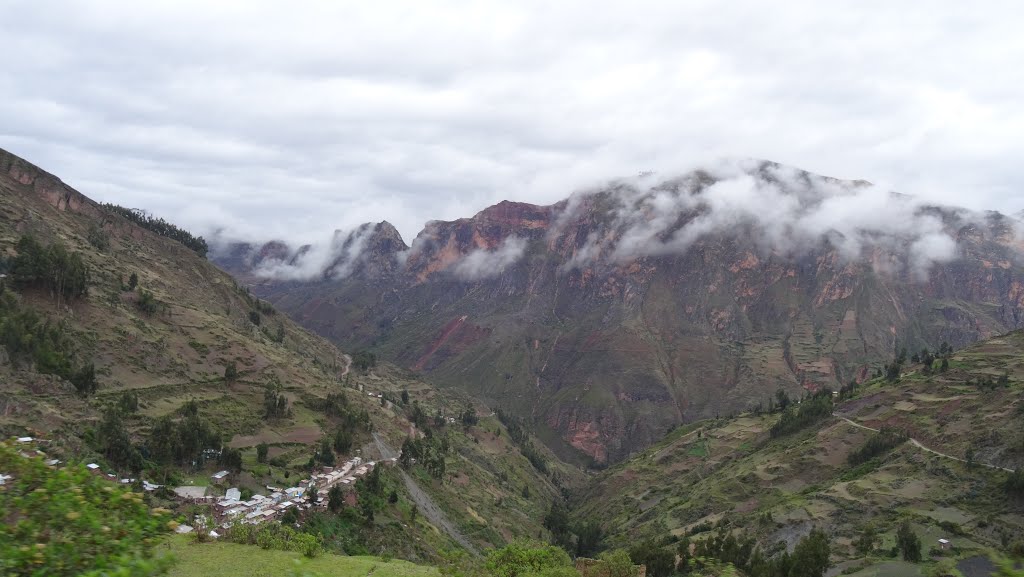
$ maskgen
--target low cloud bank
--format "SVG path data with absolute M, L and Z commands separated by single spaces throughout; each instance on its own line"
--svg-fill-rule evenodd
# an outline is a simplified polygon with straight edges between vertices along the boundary
M 905 265 L 917 274 L 925 274 L 932 265 L 957 258 L 958 246 L 937 213 L 919 199 L 894 193 L 862 181 L 840 181 L 760 161 L 732 161 L 691 172 L 681 178 L 658 182 L 653 174 L 618 182 L 606 190 L 611 218 L 600 230 L 594 232 L 565 268 L 584 266 L 600 258 L 622 263 L 641 257 L 682 254 L 701 239 L 718 233 L 749 237 L 762 251 L 797 256 L 828 243 L 845 259 L 858 259 L 877 247 L 905 256 Z M 566 224 L 572 221 L 595 192 L 580 193 L 570 203 L 550 234 L 558 235 Z
M 518 237 L 508 237 L 495 250 L 475 249 L 467 254 L 451 267 L 452 273 L 461 280 L 472 281 L 497 276 L 520 259 L 526 251 L 526 240 Z

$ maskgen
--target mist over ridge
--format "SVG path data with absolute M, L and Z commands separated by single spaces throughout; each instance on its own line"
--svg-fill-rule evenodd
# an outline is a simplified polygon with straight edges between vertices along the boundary
M 545 241 L 550 245 L 573 242 L 572 254 L 558 267 L 561 273 L 591 267 L 621 266 L 639 259 L 685 254 L 696 242 L 713 235 L 724 235 L 750 242 L 761 256 L 798 257 L 824 246 L 834 250 L 843 261 L 869 260 L 878 273 L 908 272 L 923 280 L 933 265 L 950 262 L 962 255 L 957 243 L 957 230 L 969 224 L 984 230 L 991 219 L 1003 220 L 1015 239 L 1020 231 L 1020 222 L 993 212 L 985 213 L 935 204 L 863 181 L 841 180 L 766 161 L 746 159 L 721 161 L 673 174 L 648 172 L 578 190 L 561 202 L 544 207 L 529 205 L 550 212 L 552 218 L 546 225 Z M 310 243 L 275 239 L 270 253 L 262 254 L 251 270 L 256 277 L 278 281 L 343 280 L 357 268 L 375 225 L 364 224 L 350 231 L 335 230 L 328 239 Z M 513 232 L 496 244 L 474 238 L 469 252 L 448 255 L 430 273 L 443 272 L 466 283 L 496 276 L 519 261 L 527 253 L 529 241 Z M 392 233 L 404 246 L 390 257 L 398 270 L 405 270 L 410 255 L 416 255 L 439 243 L 437 221 L 428 223 L 407 248 L 396 230 Z M 600 215 L 585 239 L 563 239 L 569 223 Z M 213 243 L 222 250 L 234 244 L 229 233 L 221 233 Z M 248 259 L 252 259 L 271 239 L 250 243 Z M 470 218 L 458 222 L 486 219 L 487 209 Z

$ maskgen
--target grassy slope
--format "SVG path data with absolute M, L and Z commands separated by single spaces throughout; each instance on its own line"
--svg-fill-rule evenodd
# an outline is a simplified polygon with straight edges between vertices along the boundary
M 273 550 L 264 550 L 256 547 L 226 543 L 193 544 L 186 536 L 169 537 L 167 551 L 178 560 L 169 573 L 169 577 L 276 577 L 289 575 L 297 566 L 303 571 L 313 572 L 321 577 L 349 577 L 371 575 L 382 577 L 432 577 L 438 575 L 436 568 L 397 560 L 385 561 L 375 557 L 362 556 L 350 557 L 327 554 L 312 560 L 306 560 L 298 553 Z
M 856 472 L 846 463 L 848 453 L 857 448 L 872 434 L 835 418 L 783 439 L 769 440 L 767 431 L 778 416 L 743 415 L 737 418 L 702 422 L 676 431 L 637 457 L 601 474 L 579 498 L 578 516 L 600 520 L 614 543 L 625 544 L 643 536 L 681 535 L 698 523 L 726 518 L 757 533 L 764 543 L 792 542 L 818 524 L 833 533 L 835 562 L 858 557 L 850 544 L 866 523 L 875 524 L 883 535 L 883 545 L 891 548 L 897 519 L 908 515 L 914 520 L 927 552 L 944 535 L 966 550 L 1001 546 L 1002 534 L 1024 535 L 1024 505 L 1006 500 L 999 486 L 1006 473 L 981 467 L 970 470 L 961 462 L 938 456 L 906 443 L 882 459 L 879 466 Z M 862 386 L 854 399 L 840 404 L 836 412 L 870 427 L 895 426 L 906 429 L 926 447 L 961 458 L 973 446 L 977 461 L 1015 469 L 1024 463 L 1024 333 L 1015 333 L 981 343 L 954 355 L 950 372 L 927 378 L 912 368 L 897 385 L 875 382 Z M 986 392 L 962 384 L 981 375 L 996 377 L 1006 371 L 1013 382 L 1009 389 Z M 957 526 L 961 536 L 938 526 L 943 520 Z M 772 520 L 760 520 L 769 512 Z
M 152 418 L 172 413 L 191 398 L 243 454 L 246 470 L 237 483 L 259 491 L 264 482 L 285 484 L 298 478 L 296 469 L 287 480 L 280 469 L 255 464 L 255 445 L 264 440 L 271 444 L 270 457 L 280 456 L 297 468 L 313 454 L 310 445 L 334 428 L 310 403 L 330 392 L 345 391 L 353 406 L 369 410 L 375 428 L 397 449 L 409 428 L 401 409 L 387 408 L 353 388 L 396 393 L 405 388 L 432 413 L 440 406 L 453 415 L 467 405 L 466 399 L 440 395 L 408 374 L 385 366 L 364 375 L 352 371 L 343 377 L 346 357 L 326 340 L 306 332 L 282 314 L 263 315 L 260 328 L 248 320 L 254 304 L 227 274 L 176 242 L 154 234 L 108 212 L 46 173 L 0 151 L 0 206 L 0 254 L 11 255 L 20 235 L 30 233 L 45 243 L 59 241 L 84 255 L 92 275 L 88 296 L 59 310 L 49 296 L 36 291 L 22 294 L 25 303 L 66 326 L 75 343 L 76 364 L 95 361 L 101 390 L 91 399 L 78 398 L 70 384 L 11 363 L 0 354 L 0 434 L 32 434 L 55 439 L 55 454 L 64 459 L 98 459 L 79 439 L 86 429 L 95 425 L 104 406 L 128 389 L 140 394 L 140 413 L 128 423 L 141 436 Z M 497 455 L 453 427 L 453 444 L 459 451 L 449 458 L 450 476 L 443 482 L 430 480 L 427 487 L 459 527 L 475 529 L 478 515 L 489 518 L 487 531 L 476 531 L 472 538 L 483 547 L 502 543 L 507 536 L 536 535 L 540 528 L 538 511 L 545 510 L 558 491 L 550 482 L 537 474 L 523 456 L 507 447 Z M 263 386 L 276 377 L 283 385 L 294 412 L 291 418 L 267 422 L 263 417 Z M 380 515 L 381 543 L 412 542 L 402 524 L 408 517 L 408 503 L 404 500 Z M 167 311 L 145 316 L 134 304 L 138 292 L 121 290 L 132 271 L 139 275 L 139 285 L 168 306 Z M 453 546 L 451 541 L 420 519 L 413 531 L 425 544 L 426 553 Z M 90 228 L 101 225 L 111 245 L 102 252 L 87 241 Z M 228 361 L 236 361 L 241 377 L 229 386 L 221 377 Z M 206 484 L 210 470 L 185 475 L 185 483 Z M 524 483 L 533 489 L 530 499 L 501 499 L 519 494 Z M 271 339 L 280 325 L 286 336 L 281 344 Z M 473 479 L 468 488 L 460 483 L 463 476 Z

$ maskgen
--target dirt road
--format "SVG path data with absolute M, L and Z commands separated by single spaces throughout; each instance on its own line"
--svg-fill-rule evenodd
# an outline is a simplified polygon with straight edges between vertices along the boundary
M 942 457 L 964 463 L 966 463 L 966 460 L 928 448 L 915 439 L 911 438 L 908 440 L 912 445 L 926 452 Z M 879 429 L 872 428 L 856 422 L 846 417 L 833 413 L 833 416 L 855 427 L 874 432 L 879 432 Z M 1013 473 L 1012 469 L 997 466 L 984 463 L 976 463 L 974 464 L 993 469 Z
M 421 514 L 432 524 L 443 531 L 474 556 L 479 556 L 480 552 L 476 548 L 447 518 L 443 512 L 426 492 L 421 489 L 414 479 L 399 467 L 397 469 L 402 476 L 406 488 Z M 375 432 L 372 435 L 377 449 L 384 459 L 397 458 L 400 454 L 385 443 L 379 434 Z

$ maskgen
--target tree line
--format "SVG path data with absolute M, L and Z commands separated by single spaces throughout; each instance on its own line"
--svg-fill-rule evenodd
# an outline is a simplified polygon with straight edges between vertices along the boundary
M 144 228 L 164 237 L 178 242 L 203 257 L 207 256 L 208 244 L 202 236 L 196 236 L 181 228 L 149 213 L 141 209 L 132 209 L 109 203 L 101 205 L 106 209 L 127 219 Z

